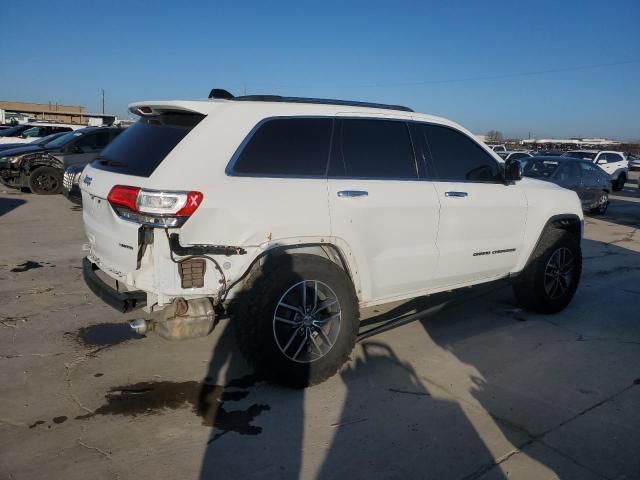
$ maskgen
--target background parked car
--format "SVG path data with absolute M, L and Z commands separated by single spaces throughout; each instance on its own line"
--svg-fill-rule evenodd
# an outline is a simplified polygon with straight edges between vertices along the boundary
M 12 129 L 0 132 L 0 144 L 13 143 L 28 143 L 39 138 L 42 138 L 55 133 L 65 132 L 69 132 L 83 128 L 83 125 L 77 125 L 57 123 L 41 122 L 36 122 L 25 125 L 20 125 Z
M 0 161 L 0 179 L 3 184 L 15 188 L 29 188 L 33 193 L 42 194 L 55 194 L 61 192 L 64 169 L 71 165 L 80 163 L 85 164 L 96 158 L 102 149 L 112 141 L 123 129 L 117 127 L 90 127 L 65 134 L 47 143 L 43 149 L 33 152 L 14 154 L 15 150 L 4 151 L 3 161 Z
M 522 171 L 523 176 L 549 181 L 576 192 L 581 201 L 583 210 L 598 214 L 605 214 L 609 203 L 609 194 L 611 190 L 611 182 L 609 176 L 602 170 L 589 161 L 570 157 L 556 156 L 536 156 L 531 158 L 521 159 Z
M 58 132 L 60 133 L 55 133 L 42 138 L 39 138 L 28 143 L 14 143 L 0 144 L 0 153 L 10 149 L 30 147 L 30 148 L 37 147 L 33 149 L 35 150 L 42 147 L 47 143 L 62 135 L 69 132 Z
M 573 150 L 566 152 L 565 156 L 590 160 L 596 164 L 610 176 L 614 191 L 622 190 L 628 178 L 628 173 L 629 163 L 622 152 L 610 151 L 586 150 Z
M 81 174 L 85 167 L 89 163 L 80 163 L 78 164 L 72 165 L 66 168 L 63 178 L 62 194 L 73 203 L 77 205 L 82 205 L 82 199 L 79 184 Z
M 505 145 L 488 145 L 489 148 L 496 152 L 505 152 L 506 150 L 506 149 Z
M 495 152 L 505 161 L 510 159 L 514 160 L 531 157 L 534 156 L 529 153 L 524 151 L 498 151 L 500 152 Z
M 15 137 L 19 136 L 22 132 L 31 126 L 27 124 L 18 124 L 20 125 L 8 126 L 6 129 L 0 130 L 0 139 L 4 137 Z
M 639 170 L 640 168 L 640 155 L 628 155 L 627 159 L 629 163 L 629 168 L 632 170 Z M 639 185 L 640 187 L 640 182 Z
M 561 150 L 541 150 L 533 152 L 532 151 L 533 156 L 563 156 L 565 152 Z

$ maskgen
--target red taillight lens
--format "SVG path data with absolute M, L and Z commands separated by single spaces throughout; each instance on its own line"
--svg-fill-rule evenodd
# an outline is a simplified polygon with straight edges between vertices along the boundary
M 112 188 L 107 198 L 117 215 L 126 220 L 154 227 L 179 227 L 194 213 L 203 200 L 203 193 L 194 191 L 167 191 L 147 190 L 137 187 L 118 185 Z
M 185 216 L 187 217 L 192 215 L 201 203 L 203 198 L 203 194 L 201 192 L 194 191 L 190 192 L 187 192 L 186 204 L 174 215 L 179 216 Z
M 111 190 L 108 195 L 107 199 L 110 204 L 115 207 L 116 206 L 124 207 L 134 212 L 137 211 L 136 202 L 140 188 L 138 187 L 116 185 Z

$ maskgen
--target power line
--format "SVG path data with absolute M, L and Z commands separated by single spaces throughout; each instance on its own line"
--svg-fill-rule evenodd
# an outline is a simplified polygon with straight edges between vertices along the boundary
M 609 67 L 634 64 L 640 63 L 640 59 L 631 61 L 623 61 L 565 67 L 541 70 L 508 73 L 491 75 L 468 77 L 437 79 L 431 79 L 407 82 L 377 83 L 353 85 L 355 84 L 331 85 L 292 85 L 276 84 L 260 86 L 252 85 L 252 89 L 259 88 L 288 88 L 311 89 L 342 88 L 346 89 L 355 88 L 384 88 L 441 84 L 458 83 L 516 78 L 569 72 Z

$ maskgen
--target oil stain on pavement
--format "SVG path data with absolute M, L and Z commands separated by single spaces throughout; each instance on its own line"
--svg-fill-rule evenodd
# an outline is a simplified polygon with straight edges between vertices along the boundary
M 88 347 L 110 347 L 132 340 L 139 340 L 145 338 L 145 336 L 137 333 L 132 330 L 127 323 L 104 323 L 80 328 L 76 333 L 66 332 L 65 335 L 73 337 L 81 344 Z
M 43 267 L 45 266 L 41 263 L 30 260 L 18 265 L 9 271 L 14 272 L 21 273 L 30 270 Z
M 248 388 L 256 383 L 256 379 L 252 374 L 230 382 L 225 386 L 190 381 L 180 382 L 163 381 L 151 382 L 143 382 L 111 388 L 105 396 L 106 402 L 94 412 L 76 417 L 76 419 L 85 420 L 95 416 L 110 415 L 136 416 L 158 414 L 168 410 L 173 410 L 189 406 L 193 412 L 202 418 L 202 425 L 212 427 L 219 431 L 210 442 L 229 432 L 235 432 L 241 435 L 259 435 L 263 428 L 252 424 L 256 417 L 264 411 L 270 410 L 270 406 L 262 404 L 254 404 L 245 409 L 230 410 L 226 409 L 226 402 L 242 400 L 250 395 Z

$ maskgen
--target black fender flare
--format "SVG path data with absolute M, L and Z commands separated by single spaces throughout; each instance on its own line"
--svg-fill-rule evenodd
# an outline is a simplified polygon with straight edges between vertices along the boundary
M 554 215 L 549 218 L 541 230 L 536 242 L 522 270 L 509 276 L 513 278 L 519 275 L 528 267 L 540 243 L 547 232 L 552 229 L 558 229 L 567 231 L 571 233 L 580 244 L 584 230 L 584 223 L 577 214 L 560 214 L 558 215 Z
M 287 251 L 318 247 L 331 249 L 336 255 L 340 262 L 335 262 L 345 271 L 351 282 L 355 285 L 353 277 L 348 264 L 341 250 L 335 245 L 331 243 L 300 243 L 302 244 L 288 245 L 281 245 L 273 247 L 263 251 L 253 259 L 245 270 L 243 274 L 227 287 L 223 300 L 230 291 L 244 280 L 260 261 L 268 256 L 284 255 Z

